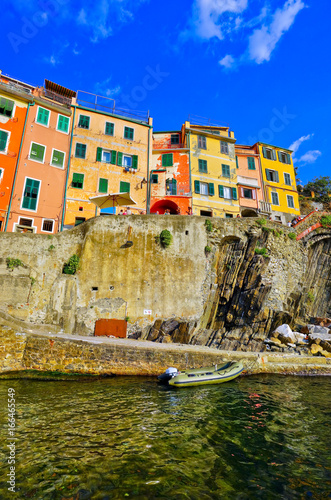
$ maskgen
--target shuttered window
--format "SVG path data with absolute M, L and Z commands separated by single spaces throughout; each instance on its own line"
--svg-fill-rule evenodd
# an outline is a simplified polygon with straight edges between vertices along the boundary
M 80 115 L 79 117 L 78 126 L 79 128 L 88 129 L 89 129 L 90 121 L 90 117 L 85 115 Z
M 294 200 L 293 196 L 289 195 L 287 195 L 287 204 L 289 208 L 294 208 Z
M 72 187 L 74 188 L 83 189 L 84 179 L 84 174 L 77 173 L 73 173 L 72 183 Z
M 201 149 L 206 149 L 206 137 L 204 136 L 198 136 L 198 148 Z
M 238 199 L 237 194 L 237 190 L 234 186 L 232 189 L 232 198 L 233 200 L 237 200 Z
M 255 161 L 254 157 L 248 157 L 248 169 L 251 170 L 255 170 Z
M 130 183 L 122 181 L 120 181 L 120 193 L 130 193 Z
M 290 154 L 286 153 L 287 152 L 278 151 L 278 158 L 280 162 L 287 164 L 291 164 L 291 159 Z
M 163 154 L 162 157 L 162 166 L 165 167 L 173 166 L 173 154 L 171 153 L 167 154 Z
M 291 186 L 291 178 L 290 174 L 286 173 L 284 173 L 284 178 L 285 184 Z
M 78 143 L 76 144 L 75 157 L 83 159 L 85 159 L 86 155 L 86 145 L 84 144 Z
M 166 189 L 167 195 L 176 195 L 177 193 L 177 183 L 176 179 L 167 179 L 166 182 Z
M 129 127 L 124 127 L 124 138 L 126 139 L 133 140 L 134 136 L 134 129 Z
M 62 168 L 64 167 L 65 153 L 57 150 L 53 150 L 52 158 L 51 161 L 51 165 L 56 166 Z
M 228 143 L 223 141 L 222 140 L 220 144 L 221 146 L 221 153 L 229 155 L 228 154 Z
M 34 143 L 31 143 L 30 155 L 30 159 L 40 162 L 44 162 L 44 159 L 46 147 L 45 146 Z
M 152 174 L 151 177 L 151 183 L 154 184 L 158 184 L 158 174 Z
M 69 117 L 61 115 L 58 116 L 57 130 L 62 131 L 60 132 L 68 133 L 69 129 L 69 121 L 70 123 Z
M 102 178 L 100 178 L 99 181 L 99 192 L 102 193 L 107 193 L 108 191 L 108 179 Z
M 213 183 L 209 183 L 208 186 L 208 193 L 210 196 L 214 196 L 214 185 Z
M 25 184 L 25 186 L 23 196 L 22 208 L 30 210 L 36 210 L 40 185 L 40 181 L 28 178 L 27 177 Z
M 222 176 L 224 177 L 228 177 L 229 179 L 230 175 L 230 166 L 228 165 L 222 164 Z
M 269 159 L 275 161 L 277 160 L 276 153 L 276 151 L 272 149 L 264 147 L 262 147 L 263 156 L 267 159 Z
M 219 196 L 220 198 L 224 198 L 224 187 L 221 185 L 218 186 Z
M 279 179 L 278 172 L 274 170 L 266 169 L 266 177 L 268 181 L 273 182 L 279 182 Z
M 106 122 L 105 127 L 105 134 L 108 135 L 113 136 L 114 134 L 114 123 L 108 122 Z
M 275 205 L 279 205 L 279 200 L 278 193 L 276 192 L 271 192 L 272 204 Z
M 6 151 L 8 138 L 9 134 L 7 132 L 0 130 L 0 151 Z
M 11 118 L 13 113 L 14 103 L 14 101 L 7 99 L 3 97 L 0 97 L 0 115 L 2 115 Z
M 195 193 L 199 194 L 200 192 L 200 182 L 196 180 L 194 182 L 194 187 Z
M 206 173 L 207 173 L 207 162 L 208 161 L 204 160 L 199 159 L 198 161 L 199 165 L 199 172 Z
M 171 144 L 179 144 L 179 136 L 180 138 L 179 134 L 171 134 Z
M 48 126 L 49 121 L 50 111 L 46 109 L 39 107 L 37 115 L 36 122 L 43 125 Z

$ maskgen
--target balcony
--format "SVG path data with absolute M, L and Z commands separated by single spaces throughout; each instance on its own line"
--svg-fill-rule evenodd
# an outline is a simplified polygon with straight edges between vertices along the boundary
M 186 147 L 185 144 L 181 143 L 173 144 L 166 142 L 165 143 L 155 142 L 153 145 L 153 150 L 157 150 L 174 149 L 181 149 Z
M 271 207 L 271 203 L 270 203 L 264 201 L 260 201 L 260 211 L 261 213 L 270 214 L 272 212 Z

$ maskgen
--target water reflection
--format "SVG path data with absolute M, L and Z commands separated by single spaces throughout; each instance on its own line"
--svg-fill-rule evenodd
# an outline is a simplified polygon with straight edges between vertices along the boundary
M 17 419 L 17 478 L 18 498 L 61 500 L 148 498 L 181 499 L 230 499 L 329 498 L 330 487 L 327 483 L 328 447 L 330 432 L 330 420 L 328 393 L 331 383 L 329 378 L 299 378 L 266 376 L 241 378 L 226 384 L 177 390 L 158 386 L 153 379 L 119 378 L 85 382 L 0 381 L 0 401 L 6 401 L 8 387 L 15 387 L 18 408 Z M 3 458 L 0 465 L 1 483 L 1 499 L 13 498 L 12 493 L 7 495 L 5 482 L 8 466 Z M 6 441 L 5 408 L 1 405 L 0 415 L 2 441 Z

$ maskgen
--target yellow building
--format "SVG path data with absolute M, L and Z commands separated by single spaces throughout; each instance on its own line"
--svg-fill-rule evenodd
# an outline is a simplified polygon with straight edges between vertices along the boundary
M 185 122 L 185 132 L 188 133 L 189 139 L 191 179 L 192 183 L 192 204 L 193 214 L 196 215 L 231 218 L 236 216 L 240 212 L 237 188 L 237 178 L 235 152 L 234 145 L 236 141 L 234 134 L 228 127 L 194 125 L 189 122 Z
M 292 151 L 262 143 L 257 143 L 259 150 L 261 162 L 263 181 L 263 187 L 266 202 L 271 204 L 271 218 L 276 221 L 285 223 L 294 217 L 300 214 L 298 195 L 296 185 L 294 168 L 291 156 Z
M 70 164 L 66 194 L 66 210 L 64 222 L 64 227 L 69 228 L 101 213 L 89 199 L 95 196 L 109 193 L 130 192 L 131 197 L 137 204 L 130 207 L 133 213 L 138 213 L 142 210 L 146 210 L 147 194 L 147 182 L 150 165 L 152 141 L 152 118 L 138 119 L 129 118 L 105 110 L 108 103 L 104 104 L 98 109 L 91 109 L 90 105 L 81 106 L 79 98 L 74 105 L 72 140 Z

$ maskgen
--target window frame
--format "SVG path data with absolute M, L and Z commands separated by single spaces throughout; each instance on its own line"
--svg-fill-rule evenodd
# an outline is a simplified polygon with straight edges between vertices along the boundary
M 58 115 L 56 130 L 66 135 L 70 134 L 69 133 L 70 127 L 70 117 L 66 116 L 67 115 L 62 115 L 60 112 Z M 60 117 L 62 117 L 68 119 L 68 130 L 66 132 L 60 129 L 59 126 Z
M 279 183 L 279 174 L 277 170 L 266 168 L 265 170 L 266 178 L 266 179 L 268 182 Z M 272 180 L 268 179 L 268 176 L 267 171 L 270 172 L 276 172 L 277 176 L 276 176 L 278 180 Z
M 162 162 L 161 160 L 162 167 L 172 167 L 173 165 L 173 153 L 163 153 L 162 156 Z M 168 164 L 169 162 L 165 160 L 169 158 L 171 158 L 171 162 L 172 163 Z
M 83 114 L 79 114 L 78 118 L 77 127 L 78 128 L 80 128 L 84 130 L 90 130 L 90 123 L 91 117 L 88 115 Z M 88 118 L 88 127 L 82 126 L 80 126 L 80 119 L 82 118 Z
M 206 136 L 200 135 L 198 135 L 198 149 L 201 149 L 206 150 L 207 148 L 207 140 Z
M 277 157 L 276 150 L 273 149 L 273 148 L 262 146 L 262 154 L 265 159 L 267 159 L 271 161 L 277 161 Z M 268 152 L 270 152 L 270 159 L 267 155 Z
M 56 168 L 58 168 L 62 170 L 64 170 L 65 166 L 66 156 L 66 152 L 59 150 L 55 148 L 52 148 L 51 158 L 50 163 L 50 165 Z M 56 151 L 64 154 L 63 161 L 63 165 L 62 167 L 52 163 L 53 159 L 54 150 L 55 151 Z
M 119 189 L 119 193 L 128 193 L 130 194 L 131 187 L 130 182 L 124 181 L 120 181 Z M 121 183 L 124 184 L 128 185 L 129 187 L 129 191 L 121 191 Z
M 45 164 L 45 158 L 46 154 L 47 146 L 43 145 L 44 144 L 37 143 L 33 141 L 32 140 L 30 144 L 29 157 L 28 155 L 29 160 L 36 162 L 40 164 Z M 36 144 L 37 146 L 41 146 L 44 148 L 44 152 L 43 159 L 42 161 L 34 159 L 31 155 L 32 147 L 33 144 Z
M 251 200 L 255 199 L 253 197 L 253 189 L 245 187 L 242 188 L 243 192 L 243 198 L 245 199 L 249 199 Z M 250 192 L 251 196 L 245 196 L 245 191 L 246 191 Z
M 278 192 L 272 191 L 271 192 L 271 204 L 275 206 L 280 206 L 279 200 L 279 196 Z M 278 196 L 277 197 L 277 199 L 278 203 L 274 203 L 273 196 L 274 195 Z
M 135 129 L 131 127 L 125 126 L 124 125 L 124 130 L 123 135 L 124 139 L 132 141 L 134 140 L 134 135 Z M 126 137 L 126 135 L 127 131 L 132 131 L 132 137 Z M 130 133 L 129 135 L 131 136 L 131 132 Z
M 50 117 L 51 115 L 51 111 L 46 108 L 42 106 L 38 106 L 37 109 L 35 120 L 35 124 L 36 123 L 43 126 L 47 128 L 49 128 Z M 47 124 L 42 123 L 38 121 L 38 118 L 39 112 L 41 109 L 47 111 L 48 113 L 48 117 Z
M 83 143 L 76 142 L 75 145 L 75 158 L 84 159 L 85 161 L 86 157 L 87 149 L 87 145 Z M 78 156 L 77 155 L 77 148 L 78 144 L 80 146 L 84 146 L 85 148 L 84 153 L 84 157 Z
M 23 189 L 21 199 L 20 209 L 24 211 L 37 213 L 38 209 L 39 201 L 41 190 L 42 181 L 39 179 L 34 178 L 26 176 L 24 180 Z M 36 207 L 35 209 L 27 208 L 23 207 L 24 198 L 24 191 L 25 193 L 27 179 L 28 179 L 39 182 L 38 194 L 36 200 Z
M 152 173 L 151 176 L 151 184 L 158 184 L 158 174 Z
M 202 182 L 200 181 L 200 193 L 198 193 L 202 196 L 209 196 L 209 186 L 208 182 L 204 182 L 202 180 Z M 201 186 L 207 187 L 206 188 L 207 192 L 206 193 L 202 193 L 201 190 L 202 192 Z
M 208 165 L 207 160 L 202 159 L 198 159 L 198 169 L 200 173 L 208 173 Z M 203 168 L 202 169 L 202 164 L 205 167 Z
M 284 151 L 280 150 L 278 152 L 278 158 L 279 162 L 283 163 L 284 164 L 291 165 L 291 158 L 290 154 Z M 284 162 L 283 160 L 283 156 L 285 160 Z
M 54 232 L 55 222 L 55 220 L 54 219 L 44 218 L 42 219 L 41 228 L 41 232 L 44 232 L 50 234 Z M 52 224 L 52 229 L 51 231 L 45 230 L 43 228 L 44 222 L 47 222 L 45 221 L 50 221 L 54 224 Z
M 10 141 L 11 131 L 3 130 L 5 129 L 0 129 L 0 132 L 3 132 L 7 134 L 6 146 L 4 150 L 0 150 L 0 154 L 2 154 L 6 155 L 8 151 L 9 143 Z
M 292 182 L 291 175 L 289 173 L 285 172 L 283 173 L 284 177 L 284 181 L 285 185 L 290 186 L 292 186 Z M 289 178 L 289 184 L 286 180 L 286 176 L 290 177 Z
M 130 169 L 134 167 L 132 167 L 133 161 L 133 155 L 131 155 L 123 153 L 122 158 L 122 167 L 125 168 L 130 168 Z M 126 165 L 124 164 L 124 160 L 125 158 L 129 158 L 131 162 L 131 164 L 130 165 Z
M 71 183 L 70 187 L 74 189 L 84 189 L 84 186 L 85 174 L 83 174 L 79 172 L 73 172 L 72 177 Z M 73 186 L 74 180 L 74 175 L 78 175 L 83 176 L 82 186 L 80 187 L 77 186 Z
M 108 192 L 108 188 L 109 180 L 106 178 L 99 177 L 98 188 L 98 192 L 102 194 L 107 194 Z M 100 189 L 101 181 L 106 181 L 106 189 L 107 190 L 103 191 Z
M 230 200 L 234 199 L 232 197 L 232 188 L 228 186 L 223 186 L 223 198 L 227 200 Z M 230 196 L 225 196 L 226 191 L 227 189 L 230 194 Z
M 247 157 L 248 165 L 248 170 L 256 170 L 255 159 L 253 156 L 249 156 Z
M 106 121 L 105 124 L 105 135 L 112 137 L 114 137 L 115 127 L 115 123 L 113 122 Z M 112 127 L 112 133 L 107 133 L 107 125 L 111 125 Z
M 288 208 L 292 208 L 295 209 L 294 198 L 294 196 L 292 195 L 287 194 L 286 197 L 287 195 L 287 204 Z M 292 207 L 289 203 L 289 200 L 291 197 L 293 205 Z
M 180 143 L 180 134 L 178 133 L 174 134 L 171 134 L 170 141 L 171 145 L 181 144 Z M 175 141 L 172 139 L 176 138 L 176 141 Z
M 229 146 L 228 142 L 224 141 L 220 141 L 220 153 L 223 154 L 229 155 Z M 223 150 L 224 148 L 224 152 Z
M 10 119 L 13 118 L 15 115 L 16 108 L 16 104 L 15 100 L 9 99 L 3 96 L 0 96 L 0 100 L 1 98 L 14 103 L 10 117 L 9 115 L 1 114 L 0 112 L 0 116 L 4 116 L 2 117 Z M 0 101 L 1 103 L 1 99 Z
M 230 179 L 231 177 L 231 172 L 230 165 L 222 164 L 222 177 L 224 177 Z M 228 175 L 224 173 L 224 168 L 225 166 L 227 170 L 228 168 Z

